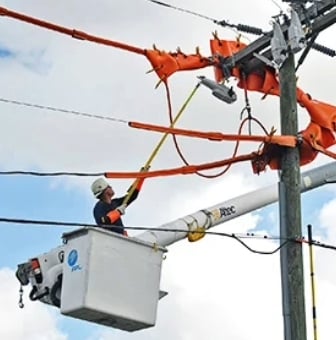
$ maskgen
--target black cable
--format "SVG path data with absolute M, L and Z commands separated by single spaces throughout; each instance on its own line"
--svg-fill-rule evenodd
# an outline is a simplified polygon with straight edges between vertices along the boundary
M 83 227 L 110 227 L 110 225 L 99 225 L 86 223 L 68 222 L 36 220 L 9 218 L 0 217 L 0 223 L 13 223 L 20 224 L 43 225 L 60 226 Z M 271 255 L 275 253 L 288 243 L 292 241 L 288 239 L 284 242 L 278 247 L 272 251 L 259 251 L 250 247 L 240 239 L 244 237 L 240 237 L 235 234 L 230 234 L 221 232 L 205 231 L 204 230 L 204 234 L 225 237 L 232 238 L 237 241 L 247 249 L 252 252 L 257 254 L 266 255 Z M 180 229 L 157 228 L 139 227 L 125 227 L 125 229 L 132 230 L 160 231 L 167 232 L 179 232 L 188 233 L 188 231 Z M 245 235 L 250 238 L 255 237 L 254 233 Z M 263 239 L 267 239 L 267 237 L 263 236 Z M 296 239 L 295 242 L 299 242 Z
M 186 13 L 203 18 L 204 19 L 212 21 L 213 23 L 217 23 L 217 20 L 202 14 L 197 13 L 186 9 L 171 5 L 167 3 L 161 1 L 151 0 L 147 0 L 154 3 L 158 5 L 159 5 L 173 9 Z
M 250 247 L 244 242 L 239 238 L 237 237 L 232 237 L 240 243 L 250 251 L 257 254 L 266 255 L 271 255 L 275 253 L 281 249 L 284 246 L 290 242 L 292 241 L 288 240 L 287 240 L 279 245 L 277 248 L 272 251 L 261 251 L 255 250 Z
M 315 246 L 320 247 L 333 250 L 336 250 L 336 246 L 329 245 L 314 241 L 313 240 L 312 245 Z
M 82 177 L 95 176 L 105 176 L 104 172 L 91 173 L 71 172 L 47 172 L 27 171 L 19 171 L 14 170 L 16 171 L 0 171 L 0 175 L 22 175 L 39 176 L 43 177 L 50 176 L 78 176 Z
M 25 224 L 40 225 L 63 226 L 89 227 L 109 227 L 112 225 L 100 225 L 87 223 L 73 222 L 52 221 L 46 220 L 34 220 L 26 219 L 10 218 L 0 217 L 0 223 L 10 223 Z M 124 227 L 129 230 L 150 231 L 154 231 L 175 232 L 189 232 L 182 229 L 158 228 L 152 227 L 154 228 L 142 227 L 139 226 L 135 227 Z M 247 234 L 244 236 L 238 236 L 238 234 L 232 234 L 220 232 L 209 231 L 205 231 L 203 233 L 218 236 L 222 236 L 234 238 L 256 238 L 257 236 L 253 234 Z M 259 236 L 265 239 L 268 237 L 263 236 Z
M 301 239 L 293 239 L 292 241 L 299 243 L 304 243 L 323 248 L 334 250 L 336 250 L 336 246 L 330 245 L 314 240 L 311 242 L 305 240 L 305 239 L 299 238 Z
M 242 241 L 242 238 L 257 238 L 254 234 L 247 234 L 244 236 L 238 236 L 238 235 L 234 233 L 230 234 L 221 232 L 216 232 L 206 231 L 205 234 L 208 234 L 218 236 L 223 236 L 235 239 L 237 241 L 247 249 L 253 253 L 259 254 L 262 255 L 271 255 L 275 253 L 281 249 L 284 246 L 290 242 L 292 242 L 293 241 L 289 239 L 285 239 L 285 241 L 278 246 L 278 247 L 271 251 L 262 251 L 256 250 L 247 245 L 246 243 Z M 280 240 L 280 238 L 275 238 L 268 237 L 265 235 L 263 236 L 258 236 L 258 238 L 262 239 L 275 239 Z
M 45 220 L 31 220 L 27 219 L 9 218 L 0 217 L 0 223 L 13 223 L 22 224 L 41 225 L 60 226 L 64 226 L 89 227 L 99 227 L 98 225 L 92 224 L 72 222 L 49 221 Z
M 253 233 L 248 233 L 245 235 L 240 235 L 233 233 L 232 234 L 221 232 L 208 231 L 204 231 L 204 234 L 216 236 L 226 237 L 235 239 L 237 241 L 250 251 L 257 254 L 266 255 L 271 255 L 277 252 L 284 246 L 290 242 L 301 243 L 309 243 L 303 239 L 295 239 L 291 238 L 287 239 L 282 243 L 275 249 L 271 251 L 259 251 L 249 247 L 246 243 L 242 241 L 242 238 L 257 238 L 271 240 L 281 240 L 281 237 L 270 237 L 266 235 L 260 236 Z M 59 226 L 80 227 L 110 227 L 110 225 L 100 225 L 87 223 L 69 222 L 52 221 L 42 220 L 32 220 L 26 219 L 8 218 L 0 217 L 0 223 L 13 223 L 20 224 L 43 225 Z M 126 227 L 124 228 L 129 230 L 150 231 L 177 232 L 189 233 L 188 231 L 180 229 L 157 228 L 139 227 Z M 336 246 L 325 244 L 318 241 L 313 240 L 312 245 L 328 249 L 336 250 Z
M 218 20 L 199 13 L 183 8 L 175 6 L 172 5 L 161 1 L 151 0 L 147 0 L 161 6 L 162 6 L 176 10 L 196 16 L 210 21 L 220 26 L 225 27 L 233 28 L 239 31 L 256 35 L 260 35 L 265 34 L 262 30 L 262 29 L 255 27 L 243 24 L 230 24 L 228 21 L 224 20 Z

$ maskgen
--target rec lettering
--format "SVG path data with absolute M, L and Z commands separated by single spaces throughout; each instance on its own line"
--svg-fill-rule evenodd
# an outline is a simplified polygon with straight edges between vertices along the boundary
M 232 215 L 236 213 L 236 209 L 235 206 L 231 205 L 233 206 L 219 208 L 220 213 L 221 217 L 231 216 Z

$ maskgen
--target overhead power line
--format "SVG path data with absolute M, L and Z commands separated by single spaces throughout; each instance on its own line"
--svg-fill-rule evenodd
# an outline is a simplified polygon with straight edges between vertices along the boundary
M 104 227 L 104 225 L 100 225 L 81 222 L 64 222 L 60 221 L 38 220 L 24 219 L 12 218 L 0 217 L 0 223 L 22 224 L 41 225 L 58 226 L 62 226 L 69 227 L 67 226 L 82 227 Z M 260 235 L 253 233 L 232 233 L 216 232 L 207 230 L 203 232 L 206 234 L 218 236 L 234 237 L 244 239 L 253 239 L 276 240 L 281 240 L 281 238 L 276 236 L 264 235 Z M 176 232 L 186 232 L 186 230 L 178 229 L 150 227 L 132 226 L 125 226 L 125 228 L 130 230 L 149 231 L 147 230 L 153 231 Z M 111 225 L 107 225 L 107 227 L 111 227 Z
M 48 177 L 48 176 L 52 177 L 63 176 L 71 176 L 88 177 L 93 176 L 91 177 L 98 176 L 103 176 L 106 174 L 103 172 L 95 172 L 91 173 L 77 172 L 46 172 L 28 171 L 24 171 L 18 170 L 20 171 L 14 170 L 16 171 L 0 171 L 0 175 L 27 175 L 31 176 Z
M 20 219 L 0 217 L 0 222 L 5 223 L 22 224 L 41 225 L 71 227 L 105 227 L 98 225 L 85 223 L 69 222 L 38 220 Z M 236 234 L 230 234 L 226 233 L 209 231 L 205 231 L 205 234 L 216 236 L 226 237 L 231 238 L 237 241 L 248 250 L 254 253 L 264 255 L 271 255 L 275 253 L 292 240 L 286 240 L 279 245 L 278 247 L 271 251 L 262 251 L 256 250 L 252 248 L 243 241 L 242 242 L 242 238 L 251 238 L 255 237 L 251 235 L 247 236 L 247 235 L 241 237 Z M 178 229 L 155 228 L 141 227 L 125 227 L 125 229 L 132 230 L 139 230 L 137 231 L 145 230 L 169 232 L 179 232 L 186 233 L 186 230 Z M 266 237 L 261 237 L 264 239 L 271 239 Z
M 193 11 L 179 7 L 160 1 L 152 0 L 147 0 L 158 5 L 162 6 L 176 10 L 193 15 L 213 22 L 213 23 L 217 23 L 218 21 L 215 19 L 210 17 Z
M 336 246 L 331 245 L 322 243 L 314 240 L 310 242 L 304 239 L 284 239 L 280 237 L 277 237 L 265 235 L 257 235 L 253 233 L 240 234 L 232 233 L 216 232 L 207 230 L 203 232 L 208 235 L 232 238 L 237 241 L 247 249 L 252 252 L 257 254 L 266 255 L 271 255 L 277 252 L 284 246 L 290 242 L 294 242 L 305 243 L 315 246 L 329 249 L 336 250 Z M 103 225 L 99 225 L 81 222 L 64 222 L 60 221 L 38 220 L 24 219 L 12 218 L 0 217 L 0 223 L 22 224 L 37 225 L 51 226 L 64 227 L 104 227 Z M 247 245 L 242 239 L 254 239 L 273 240 L 277 240 L 282 241 L 278 247 L 271 251 L 262 251 L 256 250 Z M 150 227 L 152 228 L 137 226 L 125 226 L 125 229 L 131 230 L 144 231 L 151 231 L 172 232 L 176 233 L 177 232 L 185 233 L 188 231 L 181 229 L 175 229 L 156 227 Z
M 125 120 L 118 118 L 91 113 L 78 111 L 76 110 L 72 110 L 61 108 L 50 106 L 46 106 L 38 104 L 21 101 L 16 100 L 12 100 L 4 98 L 0 98 L 0 102 L 22 106 L 36 109 L 53 111 L 54 112 L 59 112 L 68 114 L 72 114 L 78 116 L 82 116 L 87 118 L 91 118 L 103 120 L 106 120 L 118 123 L 123 123 L 127 124 L 129 122 Z
M 199 17 L 206 20 L 210 21 L 222 27 L 226 27 L 231 29 L 235 29 L 239 31 L 247 33 L 256 35 L 260 35 L 264 34 L 263 30 L 259 28 L 243 24 L 231 24 L 226 20 L 218 20 L 202 14 L 183 8 L 175 6 L 172 5 L 161 1 L 151 0 L 147 0 L 149 1 L 161 6 L 162 6 L 182 12 L 195 16 Z

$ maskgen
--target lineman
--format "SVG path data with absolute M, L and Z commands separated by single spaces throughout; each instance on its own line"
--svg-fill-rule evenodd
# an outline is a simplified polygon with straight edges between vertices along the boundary
M 125 214 L 126 207 L 137 198 L 138 195 L 144 181 L 144 179 L 140 179 L 137 184 L 128 201 L 126 205 L 122 203 L 127 195 L 117 198 L 113 198 L 115 193 L 112 188 L 107 181 L 103 178 L 98 178 L 92 183 L 91 188 L 94 195 L 98 200 L 93 209 L 93 213 L 96 223 L 111 231 L 127 236 L 127 232 L 124 227 L 121 216 Z

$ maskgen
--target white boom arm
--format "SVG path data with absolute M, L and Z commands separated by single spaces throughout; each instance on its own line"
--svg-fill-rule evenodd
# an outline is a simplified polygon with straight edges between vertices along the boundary
M 278 185 L 274 184 L 265 188 L 259 189 L 218 204 L 162 225 L 158 227 L 167 230 L 180 230 L 175 232 L 159 231 L 147 231 L 137 236 L 138 239 L 150 242 L 155 243 L 161 246 L 168 246 L 186 237 L 190 231 L 194 231 L 198 227 L 208 229 L 232 219 L 275 202 L 278 200 Z M 302 173 L 301 180 L 301 193 L 308 191 L 328 183 L 334 182 L 336 178 L 336 161 Z

